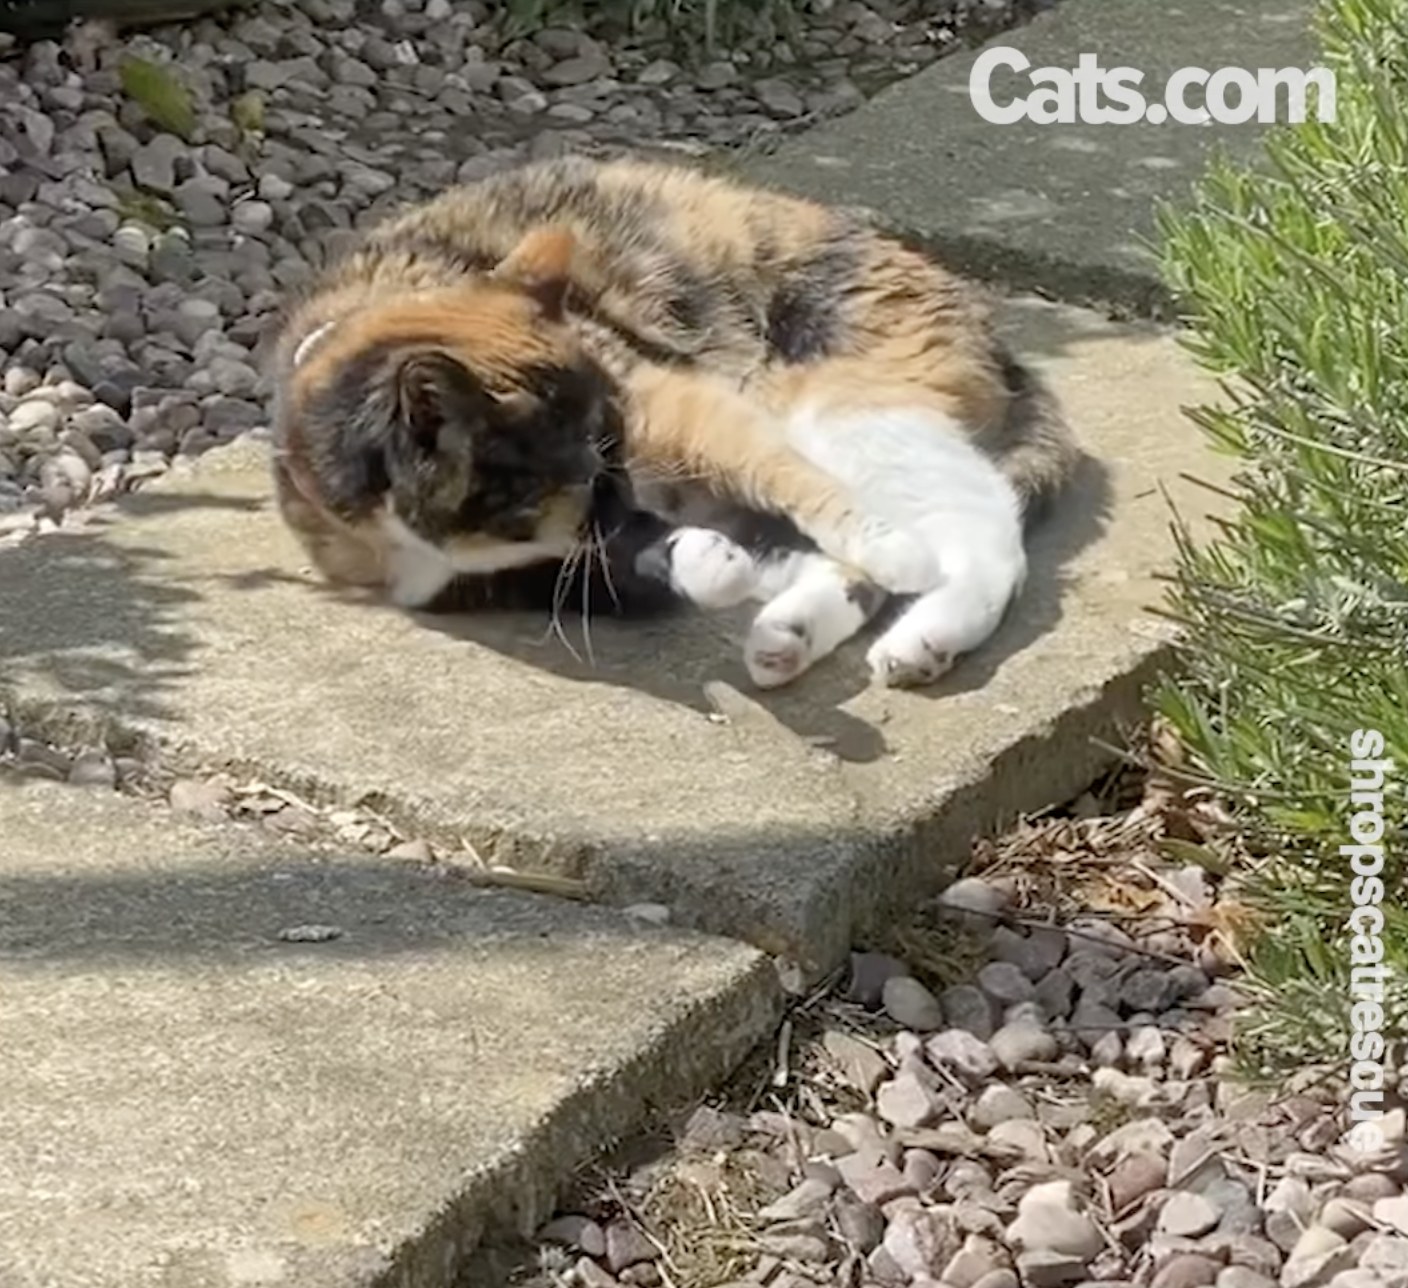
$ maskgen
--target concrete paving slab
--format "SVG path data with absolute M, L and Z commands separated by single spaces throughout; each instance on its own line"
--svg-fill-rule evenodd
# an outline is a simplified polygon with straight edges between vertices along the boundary
M 1262 126 L 1159 124 L 995 124 L 984 121 L 970 103 L 969 75 L 980 50 L 972 50 L 898 83 L 852 114 L 814 129 L 745 167 L 750 177 L 827 201 L 870 208 L 888 225 L 943 253 L 954 266 L 1022 290 L 1039 290 L 1069 302 L 1111 304 L 1143 314 L 1166 313 L 1169 301 L 1145 251 L 1157 200 L 1184 200 L 1217 147 L 1242 160 L 1257 156 Z M 1101 67 L 1129 67 L 1146 73 L 1140 88 L 1148 102 L 1162 101 L 1169 74 L 1182 67 L 1305 68 L 1315 65 L 1316 47 L 1308 29 L 1312 0 L 1069 0 L 989 43 L 1017 48 L 1037 68 L 1075 69 L 1082 54 L 1097 54 Z M 1001 105 L 1032 91 L 1026 76 L 1009 71 L 995 75 L 991 92 Z M 1196 106 L 1203 100 L 1195 89 L 1187 101 Z
M 846 650 L 785 692 L 752 697 L 739 658 L 746 617 L 699 617 L 592 630 L 595 663 L 576 659 L 533 618 L 418 619 L 319 590 L 273 512 L 262 453 L 252 448 L 216 453 L 70 533 L 43 537 L 5 555 L 0 563 L 0 688 L 36 719 L 92 711 L 161 745 L 169 757 L 257 766 L 266 777 L 338 800 L 368 796 L 406 825 L 472 839 L 486 859 L 582 876 L 601 900 L 666 902 L 681 922 L 742 938 L 818 974 L 840 961 L 857 929 L 942 883 L 978 832 L 1080 791 L 1108 759 L 1091 737 L 1117 738 L 1119 723 L 1137 718 L 1140 686 L 1165 656 L 1165 634 L 1143 610 L 1162 595 L 1153 577 L 1171 558 L 1167 494 L 1195 521 L 1212 499 L 1181 476 L 1221 477 L 1221 469 L 1178 407 L 1213 393 L 1165 332 L 1021 298 L 1002 313 L 1015 345 L 1046 368 L 1092 456 L 1060 513 L 1035 533 L 1029 588 L 998 637 L 929 692 L 899 693 L 869 689 L 860 646 Z
M 256 832 L 183 823 L 163 808 L 108 792 L 0 778 L 0 1284 L 7 1288 L 244 1288 L 272 1284 L 312 1288 L 449 1288 L 484 1229 L 508 1224 L 525 1234 L 550 1213 L 558 1184 L 611 1140 L 638 1128 L 650 1105 L 671 1105 L 713 1086 L 777 1020 L 778 989 L 772 963 L 746 946 L 674 930 L 641 928 L 614 911 L 482 890 L 414 865 L 364 858 L 307 857 Z M 330 942 L 285 942 L 280 932 L 314 924 L 341 930 Z

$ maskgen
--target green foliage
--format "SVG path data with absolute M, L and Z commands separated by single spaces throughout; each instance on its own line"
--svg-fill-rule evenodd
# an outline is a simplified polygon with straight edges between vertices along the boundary
M 1408 1033 L 1408 912 L 1405 908 L 1408 845 L 1408 267 L 1408 0 L 1325 0 L 1319 23 L 1328 65 L 1337 71 L 1338 120 L 1279 127 L 1267 139 L 1267 164 L 1252 172 L 1219 162 L 1201 185 L 1191 211 L 1163 213 L 1164 272 L 1192 315 L 1188 344 L 1202 364 L 1223 378 L 1224 402 L 1191 414 L 1216 446 L 1240 459 L 1240 512 L 1202 545 L 1183 535 L 1171 611 L 1186 625 L 1186 675 L 1162 684 L 1158 704 L 1186 740 L 1196 769 L 1226 788 L 1269 858 L 1250 879 L 1252 896 L 1269 914 L 1271 930 L 1255 948 L 1252 967 L 1266 994 L 1244 1035 L 1244 1056 L 1263 1074 L 1310 1063 L 1343 1063 L 1347 1052 L 1350 870 L 1337 848 L 1349 841 L 1350 734 L 1357 729 L 1381 730 L 1393 765 L 1384 795 L 1388 946 L 1398 974 L 1386 1032 Z
M 132 55 L 124 59 L 120 66 L 120 78 L 123 91 L 127 98 L 138 104 L 149 119 L 163 130 L 189 140 L 195 131 L 197 120 L 190 93 L 172 68 Z

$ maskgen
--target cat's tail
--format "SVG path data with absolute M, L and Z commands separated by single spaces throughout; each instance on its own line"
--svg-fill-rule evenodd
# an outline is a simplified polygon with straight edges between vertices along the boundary
M 995 355 L 1004 382 L 1011 396 L 1004 418 L 987 445 L 1020 498 L 1025 522 L 1029 523 L 1039 517 L 1076 470 L 1082 454 L 1068 422 L 1053 392 L 1042 377 L 1019 361 L 1005 346 L 998 344 Z

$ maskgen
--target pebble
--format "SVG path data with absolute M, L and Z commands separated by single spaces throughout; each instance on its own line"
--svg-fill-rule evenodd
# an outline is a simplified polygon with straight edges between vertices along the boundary
M 847 998 L 873 1010 L 881 1005 L 885 985 L 892 978 L 909 975 L 908 967 L 896 958 L 881 953 L 858 952 L 852 954 L 850 976 L 847 989 Z
M 1089 1261 L 1104 1247 L 1104 1242 L 1091 1219 L 1076 1209 L 1073 1190 L 1070 1181 L 1058 1180 L 1035 1185 L 1024 1194 L 1019 1202 L 1017 1218 L 1007 1227 L 1006 1236 L 1008 1243 L 1026 1250 L 1062 1253 Z
M 938 999 L 920 982 L 907 975 L 895 975 L 884 982 L 881 995 L 884 1010 L 895 1022 L 905 1028 L 921 1032 L 930 1032 L 944 1028 L 944 1014 Z
M 832 1029 L 825 1032 L 822 1039 L 823 1047 L 845 1081 L 864 1094 L 871 1094 L 889 1071 L 889 1066 L 883 1055 L 871 1044 L 843 1031 Z
M 606 1241 L 604 1231 L 598 1223 L 582 1215 L 563 1215 L 549 1222 L 539 1232 L 539 1237 L 546 1242 L 563 1244 L 587 1256 L 600 1257 L 606 1254 Z
M 607 1267 L 613 1274 L 619 1274 L 625 1269 L 638 1263 L 652 1261 L 660 1255 L 658 1249 L 635 1225 L 623 1220 L 616 1220 L 607 1225 L 605 1232 L 606 1249 L 605 1256 Z
M 176 812 L 190 815 L 208 822 L 220 822 L 225 821 L 229 792 L 223 785 L 209 780 L 178 780 L 170 786 L 168 797 L 170 805 Z
M 990 1039 L 998 1024 L 999 1009 L 990 997 L 974 984 L 958 984 L 945 989 L 941 998 L 942 1009 L 948 1023 L 952 1027 L 966 1031 L 984 1042 Z
M 68 780 L 72 785 L 108 788 L 115 788 L 117 781 L 117 772 L 113 760 L 103 751 L 86 751 L 79 754 L 74 760 L 68 772 Z
M 1009 899 L 1005 892 L 980 878 L 970 877 L 954 882 L 939 896 L 938 904 L 962 924 L 981 932 L 991 932 L 996 921 L 1008 905 Z
M 876 1094 L 876 1110 L 884 1120 L 898 1127 L 919 1127 L 934 1120 L 942 1108 L 929 1088 L 925 1086 L 914 1072 L 902 1069 L 894 1078 L 881 1085 Z
M 950 1069 L 971 1086 L 979 1085 L 996 1072 L 999 1066 L 998 1061 L 987 1043 L 962 1028 L 952 1028 L 932 1036 L 925 1043 L 925 1053 L 935 1066 Z
M 1064 931 L 1053 927 L 1034 927 L 1024 931 L 999 925 L 993 934 L 993 950 L 996 957 L 1019 968 L 1034 983 L 1039 982 L 1059 965 L 1067 950 L 1068 939 Z
M 990 1038 L 989 1047 L 1003 1069 L 1013 1070 L 1025 1062 L 1040 1062 L 1053 1060 L 1060 1050 L 1055 1038 L 1036 1024 L 1028 1022 L 1006 1023 Z
M 986 1131 L 1009 1119 L 1032 1119 L 1035 1115 L 1031 1104 L 1018 1090 L 1003 1083 L 993 1083 L 985 1087 L 969 1111 L 968 1119 L 977 1130 Z
M 1408 1236 L 1408 1193 L 1393 1197 L 1380 1198 L 1373 1203 L 1372 1214 L 1375 1221 L 1390 1230 Z
M 1192 1193 L 1180 1192 L 1171 1195 L 1160 1210 L 1158 1228 L 1162 1233 L 1185 1238 L 1195 1238 L 1210 1231 L 1219 1223 L 1219 1212 L 1204 1196 Z
M 899 1211 L 890 1221 L 881 1245 L 897 1267 L 911 1279 L 924 1274 L 938 1275 L 947 1261 L 958 1249 L 953 1230 L 936 1215 L 922 1209 L 907 1209 Z
M 978 972 L 977 985 L 1000 1006 L 1005 1007 L 1018 1003 L 1032 1000 L 1035 995 L 1034 985 L 1024 972 L 1011 962 L 1001 961 L 987 964 Z
M 1221 1269 L 1220 1263 L 1209 1257 L 1195 1253 L 1183 1253 L 1170 1258 L 1155 1275 L 1151 1282 L 1151 1288 L 1199 1288 L 1214 1284 Z

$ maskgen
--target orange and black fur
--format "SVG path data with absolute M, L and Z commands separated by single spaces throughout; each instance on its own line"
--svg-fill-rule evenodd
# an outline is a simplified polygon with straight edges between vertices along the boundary
M 278 348 L 275 476 L 283 515 L 331 580 L 381 587 L 408 607 L 460 607 L 540 596 L 554 606 L 590 598 L 594 611 L 629 611 L 681 598 L 707 606 L 764 599 L 746 660 L 759 684 L 784 683 L 860 628 L 889 593 L 919 597 L 870 653 L 885 683 L 922 683 L 989 634 L 1020 584 L 1022 516 L 1060 489 L 1078 453 L 1047 391 L 996 339 L 976 294 L 930 259 L 837 210 L 672 167 L 574 159 L 529 166 L 456 190 L 379 226 L 292 311 Z

